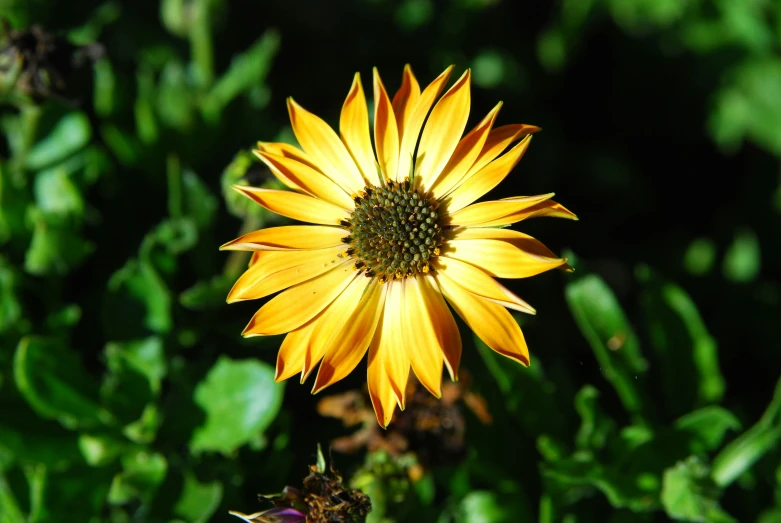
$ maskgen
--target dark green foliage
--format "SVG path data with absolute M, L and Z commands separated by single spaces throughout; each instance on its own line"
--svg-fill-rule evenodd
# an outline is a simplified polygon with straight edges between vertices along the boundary
M 0 8 L 13 33 L 3 33 L 0 60 L 0 522 L 234 521 L 228 509 L 250 513 L 267 508 L 256 497 L 299 484 L 317 458 L 312 449 L 355 430 L 317 414 L 308 384 L 275 384 L 273 366 L 282 337 L 241 339 L 240 332 L 259 304 L 224 304 L 225 296 L 250 259 L 243 253 L 218 252 L 222 242 L 282 220 L 229 189 L 233 183 L 282 188 L 248 150 L 258 141 L 294 141 L 284 102 L 288 95 L 334 125 L 356 69 L 371 95 L 370 68 L 376 65 L 392 93 L 408 61 L 424 85 L 451 63 L 473 71 L 471 127 L 499 100 L 505 100 L 497 125 L 523 122 L 544 128 L 514 173 L 488 196 L 499 198 L 553 192 L 581 221 L 536 220 L 516 226 L 566 255 L 576 270 L 505 283 L 535 306 L 539 315 L 519 317 L 531 350 L 532 366 L 526 369 L 496 354 L 464 330 L 463 368 L 471 375 L 471 390 L 485 398 L 491 425 L 464 410 L 466 429 L 461 458 L 422 470 L 414 452 L 332 456 L 347 482 L 373 499 L 369 521 L 508 522 L 778 521 L 781 516 L 781 282 L 781 182 L 781 2 L 726 0 L 560 0 L 556 2 L 385 0 L 263 2 L 208 0 L 162 0 L 158 2 L 11 0 Z M 22 49 L 18 35 L 40 23 L 48 46 Z M 366 375 L 362 364 L 336 391 L 361 388 Z

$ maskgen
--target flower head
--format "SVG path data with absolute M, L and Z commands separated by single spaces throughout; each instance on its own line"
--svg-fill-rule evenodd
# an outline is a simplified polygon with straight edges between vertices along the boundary
M 223 249 L 254 251 L 249 269 L 238 280 L 228 296 L 228 302 L 262 298 L 280 292 L 258 310 L 242 334 L 247 337 L 288 333 L 278 353 L 276 377 L 280 381 L 300 372 L 302 382 L 319 366 L 312 393 L 318 392 L 348 375 L 368 352 L 368 389 L 379 424 L 387 427 L 398 404 L 403 410 L 410 367 L 426 389 L 440 398 L 443 364 L 452 378 L 458 374 L 462 340 L 447 303 L 484 342 L 496 352 L 527 366 L 530 358 L 521 330 L 506 308 L 533 314 L 533 308 L 493 278 L 526 278 L 554 268 L 567 268 L 566 262 L 529 235 L 501 227 L 535 216 L 576 217 L 546 194 L 475 203 L 508 175 L 524 154 L 537 127 L 525 125 L 494 126 L 501 103 L 463 136 L 470 110 L 470 70 L 466 72 L 438 99 L 451 74 L 451 66 L 422 91 L 409 65 L 404 70 L 401 87 L 391 101 L 375 68 L 374 73 L 374 146 L 371 140 L 367 105 L 360 77 L 356 74 L 341 113 L 338 136 L 328 124 L 290 99 L 288 105 L 292 126 L 301 149 L 282 143 L 259 143 L 255 153 L 290 191 L 237 186 L 238 191 L 275 213 L 311 224 L 277 227 L 254 231 L 224 245 Z

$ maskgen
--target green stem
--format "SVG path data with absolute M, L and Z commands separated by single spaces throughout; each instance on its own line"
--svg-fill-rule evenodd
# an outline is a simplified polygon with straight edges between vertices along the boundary
M 183 213 L 182 178 L 180 161 L 177 155 L 173 154 L 169 154 L 167 158 L 167 172 L 168 194 L 168 211 L 171 218 L 178 219 L 182 217 Z
M 192 5 L 193 13 L 193 21 L 190 29 L 189 36 L 191 52 L 191 57 L 196 66 L 199 73 L 200 85 L 206 89 L 212 84 L 214 75 L 213 64 L 213 49 L 210 23 L 209 0 L 195 0 Z

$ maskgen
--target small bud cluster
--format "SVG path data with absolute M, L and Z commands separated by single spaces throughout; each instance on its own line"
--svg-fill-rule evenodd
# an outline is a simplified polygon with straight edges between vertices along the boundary
M 346 255 L 356 258 L 355 269 L 365 272 L 366 277 L 377 277 L 382 283 L 394 278 L 399 279 L 429 272 L 431 260 L 439 254 L 442 243 L 442 232 L 437 211 L 437 202 L 421 194 L 407 179 L 403 182 L 387 181 L 384 187 L 367 186 L 361 194 L 355 198 L 355 209 L 348 220 L 343 220 L 340 224 L 351 233 L 341 241 L 350 245 Z

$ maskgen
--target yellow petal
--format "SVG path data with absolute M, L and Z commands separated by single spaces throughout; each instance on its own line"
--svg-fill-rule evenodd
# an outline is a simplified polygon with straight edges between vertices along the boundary
M 220 250 L 237 250 L 241 251 L 268 250 L 272 251 L 287 250 L 310 250 L 338 246 L 348 234 L 347 230 L 337 227 L 310 225 L 296 225 L 294 226 L 285 226 L 263 229 L 246 234 L 221 246 Z
M 262 307 L 252 318 L 242 334 L 247 337 L 251 336 L 272 335 L 289 332 L 299 327 L 313 318 L 332 302 L 355 277 L 357 273 L 351 268 L 352 261 L 348 260 L 318 277 L 292 287 L 274 297 Z
M 409 119 L 405 121 L 404 131 L 400 138 L 399 159 L 397 173 L 397 180 L 402 180 L 410 173 L 410 168 L 423 124 L 434 102 L 447 82 L 454 66 L 450 66 L 424 89 L 419 98 Z
M 384 284 L 388 286 L 382 320 L 372 340 L 369 350 L 368 377 L 370 395 L 373 394 L 373 385 L 384 390 L 383 383 L 387 382 L 395 399 L 400 407 L 404 408 L 406 393 L 406 387 L 409 375 L 410 363 L 405 340 L 403 320 L 404 291 L 403 280 L 395 280 Z M 373 399 L 376 411 L 377 406 Z
M 298 189 L 310 195 L 332 203 L 350 211 L 354 209 L 354 203 L 352 199 L 342 188 L 320 171 L 305 163 L 289 157 L 259 150 L 254 152 L 272 171 L 281 181 L 291 188 Z
M 249 269 L 238 280 L 228 296 L 229 303 L 262 298 L 316 277 L 334 268 L 336 264 L 344 262 L 336 255 L 345 250 L 342 246 L 336 248 L 306 251 L 280 252 L 284 256 Z M 306 258 L 295 264 L 274 271 L 275 267 L 290 263 L 286 254 L 305 254 Z
M 424 290 L 425 281 L 427 277 L 411 278 L 403 280 L 405 288 L 404 292 L 405 302 L 403 310 L 406 317 L 403 323 L 406 339 L 406 347 L 414 348 L 409 351 L 411 367 L 423 386 L 437 398 L 441 397 L 442 370 L 444 359 L 442 343 L 437 326 L 434 323 L 434 318 L 429 312 L 427 297 Z
M 311 340 L 308 353 L 302 370 L 301 383 L 305 381 L 326 353 L 332 350 L 335 343 L 335 335 L 344 327 L 344 320 L 350 316 L 356 309 L 371 280 L 359 275 L 343 291 L 321 314 Z
M 428 311 L 432 319 L 433 325 L 437 328 L 440 345 L 444 355 L 444 362 L 452 381 L 457 381 L 462 347 L 460 332 L 453 316 L 446 303 L 435 279 L 426 277 L 420 279 L 422 292 L 426 301 Z
M 280 347 L 277 357 L 275 381 L 279 382 L 287 379 L 300 372 L 303 366 L 310 339 L 316 325 L 316 320 L 315 318 L 302 326 L 288 333 L 285 337 Z
M 498 353 L 527 366 L 529 365 L 529 355 L 527 346 L 520 328 L 514 319 L 504 307 L 478 297 L 467 291 L 453 280 L 447 279 L 437 273 L 436 277 L 445 296 L 453 308 L 485 344 Z
M 552 200 L 547 200 L 517 211 L 499 218 L 483 222 L 480 225 L 484 227 L 489 227 L 505 225 L 536 217 L 554 217 L 574 220 L 578 220 L 577 216 L 560 204 Z
M 330 346 L 319 368 L 312 393 L 316 394 L 351 373 L 364 356 L 374 335 L 383 312 L 386 295 L 387 285 L 378 283 L 373 280 L 355 308 L 349 315 L 344 315 L 339 331 L 329 340 Z
M 374 85 L 375 115 L 374 122 L 374 133 L 377 158 L 381 170 L 385 179 L 395 179 L 395 175 L 399 156 L 399 134 L 394 112 L 386 91 L 375 67 L 373 71 Z
M 550 199 L 555 193 L 549 193 L 544 195 L 525 197 L 520 197 L 495 201 L 489 201 L 477 203 L 470 205 L 452 213 L 447 223 L 456 226 L 485 226 L 485 224 L 500 220 L 511 215 L 524 212 L 540 203 Z M 505 223 L 515 223 L 513 222 L 502 222 Z
M 306 153 L 318 167 L 349 194 L 356 194 L 366 185 L 358 168 L 341 140 L 326 122 L 306 110 L 290 98 L 287 103 L 292 127 L 298 141 Z
M 416 105 L 419 99 L 421 94 L 419 85 L 412 71 L 411 67 L 408 63 L 404 68 L 401 86 L 393 98 L 392 103 L 400 137 L 404 136 L 404 132 L 412 119 Z
M 434 179 L 423 177 L 423 189 L 431 191 L 432 195 L 438 199 L 450 192 L 464 176 L 472 166 L 482 150 L 499 111 L 502 106 L 501 101 L 494 109 L 465 136 L 461 139 L 447 164 L 438 178 Z
M 503 126 L 491 130 L 481 152 L 476 160 L 463 179 L 467 179 L 480 170 L 498 156 L 511 144 L 516 141 L 540 130 L 538 127 L 524 124 L 515 124 L 511 125 Z
M 526 151 L 532 136 L 528 136 L 505 154 L 487 165 L 470 177 L 464 180 L 447 196 L 443 200 L 449 213 L 452 213 L 470 204 L 485 194 L 501 182 L 518 163 Z
M 431 187 L 449 161 L 464 131 L 469 115 L 471 100 L 470 85 L 471 73 L 468 69 L 457 82 L 446 92 L 433 109 L 424 127 L 417 153 L 415 167 L 415 175 L 422 187 Z
M 342 109 L 340 119 L 340 133 L 344 143 L 366 180 L 376 180 L 376 169 L 369 129 L 369 121 L 367 104 L 359 73 L 356 73 L 351 87 Z
M 293 192 L 234 185 L 233 188 L 274 213 L 294 219 L 306 222 L 327 225 L 337 225 L 343 220 L 349 218 L 349 212 L 338 206 L 317 198 Z
M 496 303 L 502 306 L 530 314 L 537 313 L 530 305 L 500 284 L 482 270 L 468 263 L 444 256 L 440 256 L 432 263 L 437 270 L 437 274 L 443 278 L 457 282 L 464 289 L 478 296 Z
M 448 257 L 467 262 L 481 269 L 492 276 L 503 278 L 525 278 L 565 265 L 566 259 L 558 258 L 540 242 L 532 237 L 519 232 L 506 229 L 480 228 L 468 228 L 457 231 L 455 239 L 447 241 L 444 254 Z

